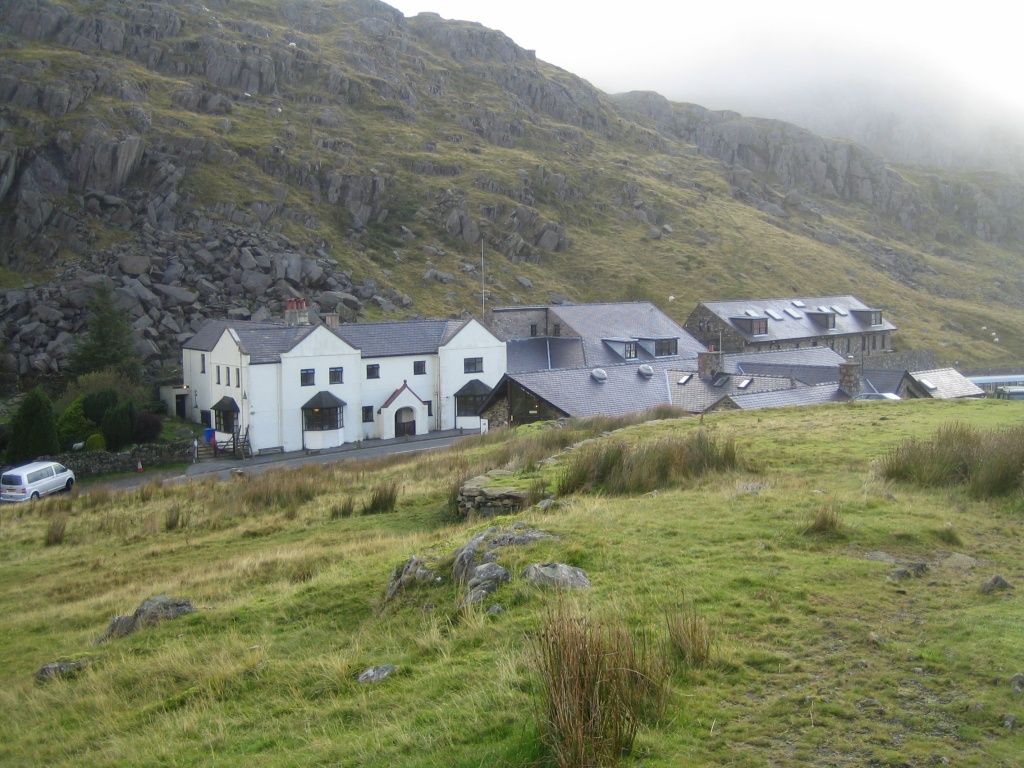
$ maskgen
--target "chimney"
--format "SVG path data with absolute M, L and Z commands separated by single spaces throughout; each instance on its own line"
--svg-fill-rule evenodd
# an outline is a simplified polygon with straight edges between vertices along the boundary
M 698 353 L 697 359 L 698 371 L 698 377 L 702 380 L 709 381 L 715 377 L 715 375 L 722 371 L 723 365 L 723 353 L 719 351 L 703 351 Z
M 306 325 L 310 324 L 308 302 L 303 298 L 290 298 L 286 300 L 285 311 L 285 325 L 292 326 Z
M 323 313 L 321 316 L 322 321 L 328 328 L 337 329 L 340 325 L 340 318 L 339 313 L 333 312 L 335 313 Z
M 860 393 L 861 385 L 862 365 L 851 357 L 839 364 L 839 390 L 848 396 L 852 398 Z

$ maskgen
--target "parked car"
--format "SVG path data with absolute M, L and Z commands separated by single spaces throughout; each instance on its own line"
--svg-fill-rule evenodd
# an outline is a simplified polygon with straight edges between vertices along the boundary
M 22 502 L 62 491 L 70 491 L 75 483 L 75 475 L 71 470 L 56 462 L 43 461 L 28 464 L 10 469 L 0 476 L 0 502 Z
M 872 393 L 863 393 L 859 394 L 853 398 L 856 401 L 897 401 L 901 400 L 900 396 L 893 393 L 883 393 L 876 392 Z

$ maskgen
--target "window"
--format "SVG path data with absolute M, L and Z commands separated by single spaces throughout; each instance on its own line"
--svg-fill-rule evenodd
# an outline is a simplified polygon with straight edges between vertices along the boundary
M 538 324 L 534 323 L 530 325 L 530 336 L 535 338 L 538 334 Z
M 418 361 L 414 361 L 413 368 L 413 375 L 426 375 L 426 361 L 422 360 Z
M 366 366 L 366 379 L 380 379 L 380 368 L 379 364 L 370 364 Z
M 674 339 L 668 339 L 656 340 L 655 345 L 655 355 L 659 357 L 662 356 L 675 356 L 678 352 L 678 339 L 672 338 Z
M 206 358 L 205 354 L 201 354 L 200 358 L 201 368 L 201 373 L 206 374 Z
M 231 383 L 231 368 L 226 365 L 224 369 L 225 373 L 225 385 L 230 387 Z
M 628 360 L 632 359 L 636 359 L 637 355 L 637 342 L 626 342 L 624 349 L 624 358 Z
M 553 326 L 552 335 L 555 337 L 559 337 L 561 332 L 561 328 L 560 323 L 554 323 Z
M 877 349 L 877 344 L 878 338 L 876 335 L 872 335 L 871 340 L 871 347 L 872 351 Z
M 302 369 L 300 372 L 300 376 L 301 386 L 311 386 L 315 385 L 315 369 Z
M 235 384 L 236 388 L 240 388 L 240 369 L 236 367 L 235 372 Z
M 221 374 L 220 365 L 216 366 L 216 384 L 220 385 L 221 381 Z
M 766 335 L 768 331 L 767 328 L 768 323 L 767 319 L 762 318 L 760 319 L 755 319 L 751 321 L 751 333 L 754 335 Z
M 362 423 L 374 423 L 374 410 L 373 406 L 363 406 L 362 411 Z
M 341 408 L 314 408 L 312 409 L 303 409 L 303 427 L 305 431 L 324 431 L 341 429 L 343 426 L 343 417 Z
M 432 400 L 427 400 L 429 401 L 424 401 L 427 408 L 427 415 L 429 416 L 433 416 L 432 404 Z
M 202 425 L 208 428 L 212 426 L 211 417 L 211 412 L 208 410 L 200 410 L 200 421 Z
M 343 367 L 333 367 L 329 369 L 329 384 L 334 385 L 343 383 Z
M 479 373 L 483 372 L 483 361 L 482 357 L 474 357 L 472 358 L 464 358 L 464 373 Z
M 456 402 L 456 415 L 459 417 L 475 417 L 479 415 L 479 412 L 488 395 L 468 395 L 466 396 L 458 396 L 455 398 Z

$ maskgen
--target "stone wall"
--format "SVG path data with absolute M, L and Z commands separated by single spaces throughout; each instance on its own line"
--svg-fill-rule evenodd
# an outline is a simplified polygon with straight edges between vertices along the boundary
M 488 327 L 495 336 L 504 341 L 531 338 L 531 325 L 536 324 L 538 329 L 537 336 L 549 336 L 547 308 L 502 308 L 496 311 L 492 309 L 488 318 Z
M 461 487 L 458 497 L 458 505 L 459 513 L 468 518 L 510 514 L 522 509 L 526 502 L 526 490 L 505 486 L 493 486 L 494 478 L 509 476 L 513 473 L 503 470 L 492 470 L 486 474 L 472 478 Z
M 69 467 L 75 474 L 78 479 L 106 474 L 136 471 L 141 459 L 144 468 L 156 467 L 190 461 L 192 456 L 192 442 L 190 440 L 171 443 L 145 444 L 136 446 L 129 451 L 121 452 L 97 451 L 90 452 L 82 451 L 61 454 L 51 457 L 44 457 Z

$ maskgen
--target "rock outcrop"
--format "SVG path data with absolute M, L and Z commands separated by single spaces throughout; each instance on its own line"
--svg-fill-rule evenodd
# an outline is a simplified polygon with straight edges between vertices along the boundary
M 172 598 L 162 595 L 144 600 L 132 614 L 115 616 L 111 621 L 104 633 L 97 639 L 97 643 L 103 643 L 113 639 L 121 638 L 149 626 L 195 612 L 195 608 L 190 601 L 178 598 Z

